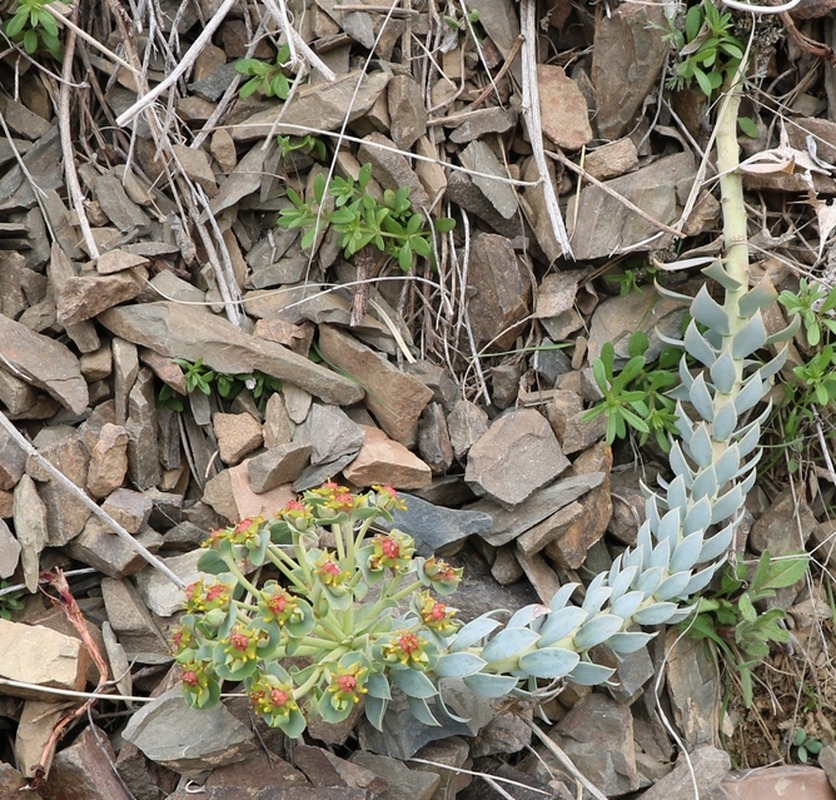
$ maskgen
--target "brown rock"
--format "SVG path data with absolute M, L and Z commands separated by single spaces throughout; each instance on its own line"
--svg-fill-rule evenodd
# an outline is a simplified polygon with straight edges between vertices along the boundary
M 422 414 L 419 426 L 418 447 L 422 458 L 430 467 L 434 475 L 440 475 L 445 473 L 453 462 L 454 454 L 444 413 L 441 404 L 433 402 L 428 405 Z
M 629 138 L 625 137 L 592 150 L 587 153 L 584 162 L 584 167 L 591 175 L 599 180 L 606 180 L 620 176 L 634 169 L 638 164 L 638 154 L 634 142 Z
M 141 368 L 128 399 L 128 416 L 125 426 L 129 438 L 128 445 L 128 462 L 132 481 L 140 489 L 148 489 L 157 485 L 160 481 L 162 472 L 159 457 L 159 446 L 157 434 L 157 414 L 153 375 L 149 369 Z
M 223 413 L 215 413 L 212 419 L 213 428 L 218 444 L 221 460 L 228 464 L 234 464 L 239 462 L 241 458 L 262 445 L 263 435 L 261 424 L 248 413 L 231 414 Z
M 14 753 L 17 765 L 23 774 L 31 779 L 50 770 L 54 749 L 44 763 L 44 755 L 57 724 L 72 708 L 72 702 L 59 702 L 55 699 L 39 700 L 30 698 L 24 702 L 14 743 Z M 3 781 L 4 775 L 0 780 L 0 798 L 4 797 L 3 790 L 6 785 Z M 38 797 L 44 797 L 39 792 Z
M 96 270 L 99 275 L 108 275 L 128 270 L 135 267 L 145 266 L 149 263 L 146 257 L 118 249 L 114 249 L 100 255 L 96 262 Z
M 62 546 L 80 532 L 90 515 L 90 510 L 75 494 L 50 477 L 33 457 L 27 463 L 27 471 L 31 477 L 40 482 L 39 493 L 47 510 L 49 546 Z M 42 456 L 81 489 L 86 486 L 90 456 L 79 431 L 70 429 L 57 435 L 53 441 L 48 440 L 43 430 L 34 440 Z
M 836 800 L 836 791 L 831 787 L 823 770 L 812 766 L 790 765 L 753 770 L 747 773 L 732 773 L 720 783 L 720 787 L 728 800 L 815 800 Z
M 258 494 L 276 488 L 282 484 L 291 484 L 298 478 L 309 461 L 312 447 L 307 443 L 295 443 L 291 442 L 271 448 L 264 453 L 247 460 L 247 469 L 251 490 Z
M 70 278 L 65 281 L 57 296 L 57 319 L 63 325 L 71 325 L 91 319 L 103 311 L 114 306 L 137 297 L 143 289 L 142 273 L 135 270 L 127 272 L 118 272 L 114 274 Z
M 397 75 L 390 78 L 387 88 L 387 96 L 390 116 L 391 120 L 390 135 L 397 147 L 403 150 L 409 150 L 416 141 L 427 132 L 427 114 L 422 90 L 410 75 Z
M 392 438 L 406 446 L 415 442 L 418 419 L 432 396 L 432 391 L 419 380 L 400 371 L 388 361 L 343 331 L 330 325 L 319 325 L 319 346 L 325 359 L 345 374 L 350 375 L 367 390 L 364 402 L 386 433 Z
M 509 240 L 497 234 L 481 234 L 473 238 L 467 277 L 468 290 L 473 293 L 468 305 L 468 311 L 477 348 L 488 346 L 494 349 L 505 350 L 513 344 L 522 321 L 530 313 L 530 297 L 531 287 L 528 273 L 514 251 Z
M 244 462 L 228 469 L 229 483 L 237 515 L 233 517 L 233 521 L 247 517 L 253 517 L 257 516 L 270 517 L 290 500 L 296 497 L 289 484 L 284 484 L 257 494 L 250 485 L 248 473 L 248 463 Z
M 179 144 L 172 144 L 172 151 L 180 166 L 187 176 L 203 189 L 207 197 L 212 198 L 218 193 L 218 189 L 214 174 L 211 168 L 210 158 L 206 151 Z
M 92 448 L 90 462 L 87 477 L 87 488 L 94 497 L 100 499 L 105 497 L 123 484 L 128 468 L 128 434 L 124 427 L 110 423 L 104 423 L 96 443 Z
M 22 449 L 5 430 L 0 432 L 0 489 L 9 490 L 14 488 L 24 471 L 26 460 L 26 455 Z
M 48 628 L 12 622 L 0 618 L 0 676 L 9 680 L 32 684 L 36 687 L 65 689 L 73 691 L 80 691 L 85 687 L 88 663 L 88 653 L 79 640 L 56 632 Z M 1 684 L 0 693 L 18 697 L 42 697 L 36 688 L 27 688 Z
M 137 659 L 145 663 L 148 659 L 149 654 L 156 655 L 156 660 L 166 659 L 170 653 L 170 647 L 136 589 L 130 581 L 113 578 L 104 578 L 101 585 L 103 598 L 110 623 L 129 659 Z
M 5 521 L 0 516 L 0 578 L 8 578 L 14 574 L 20 560 L 21 546 L 18 540 L 12 533 Z
M 146 566 L 146 562 L 131 544 L 115 534 L 96 517 L 91 517 L 80 533 L 64 546 L 69 556 L 96 569 L 106 575 L 116 578 L 137 573 Z M 149 527 L 135 537 L 137 542 L 152 552 L 156 552 L 162 544 L 163 538 Z
M 519 505 L 536 490 L 550 482 L 569 466 L 549 425 L 543 416 L 533 409 L 523 409 L 506 413 L 498 419 L 469 451 L 465 480 L 478 493 L 487 496 L 505 506 Z
M 803 498 L 799 498 L 797 504 L 792 488 L 788 488 L 779 493 L 768 509 L 753 525 L 749 539 L 749 544 L 756 553 L 762 553 L 767 549 L 772 556 L 786 555 L 791 552 L 801 551 L 817 525 L 816 518 L 809 506 Z
M 474 403 L 460 398 L 455 404 L 447 419 L 447 423 L 452 447 L 456 458 L 462 461 L 474 443 L 488 431 L 488 417 L 486 412 Z
M 402 445 L 386 436 L 384 432 L 376 428 L 362 426 L 365 434 L 364 441 L 357 456 L 343 471 L 344 478 L 356 485 L 365 487 L 377 484 L 389 485 L 397 489 L 417 489 L 427 487 L 432 482 L 432 473 L 429 466 L 419 459 Z
M 145 494 L 131 489 L 118 489 L 111 493 L 102 505 L 102 509 L 105 511 L 129 533 L 138 533 L 148 522 L 152 509 L 152 499 Z
M 580 148 L 591 141 L 593 137 L 586 100 L 575 81 L 567 77 L 562 67 L 543 64 L 538 64 L 537 69 L 537 76 L 543 132 L 555 145 L 572 150 Z
M 223 173 L 228 174 L 234 169 L 237 163 L 237 155 L 235 143 L 230 133 L 224 128 L 219 128 L 214 132 L 210 141 L 210 152 Z
M 34 481 L 29 475 L 23 474 L 14 490 L 14 513 L 15 533 L 21 549 L 20 557 L 24 580 L 28 590 L 33 593 L 37 591 L 40 572 L 40 554 L 48 542 L 48 523 L 47 510 L 40 497 Z
M 5 360 L 15 372 L 26 376 L 28 382 L 45 391 L 67 408 L 77 414 L 83 413 L 89 400 L 87 385 L 80 371 L 78 360 L 65 345 L 47 337 L 31 331 L 25 326 L 0 314 L 0 339 L 3 343 L 3 355 Z M 1 391 L 0 398 L 11 409 L 11 404 Z
M 110 309 L 99 316 L 99 321 L 115 334 L 167 356 L 180 357 L 193 361 L 202 358 L 205 365 L 217 371 L 229 374 L 252 372 L 255 368 L 271 376 L 306 389 L 325 400 L 339 405 L 356 403 L 364 393 L 354 382 L 274 343 L 264 341 L 241 331 L 226 320 L 200 309 L 175 303 L 159 302 Z

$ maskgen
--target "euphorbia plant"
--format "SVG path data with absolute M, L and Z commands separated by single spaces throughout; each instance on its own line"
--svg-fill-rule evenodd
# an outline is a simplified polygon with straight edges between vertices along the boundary
M 438 598 L 456 589 L 461 573 L 439 559 L 416 557 L 412 538 L 402 532 L 370 533 L 373 521 L 392 521 L 391 509 L 404 505 L 390 487 L 377 487 L 361 496 L 330 482 L 288 503 L 273 519 L 245 519 L 235 527 L 213 532 L 199 566 L 214 577 L 200 580 L 187 588 L 186 611 L 174 636 L 188 702 L 203 709 L 218 702 L 222 681 L 243 682 L 256 712 L 291 736 L 298 736 L 305 727 L 305 714 L 316 713 L 328 722 L 342 722 L 362 700 L 368 717 L 378 724 L 390 695 L 390 682 L 405 692 L 422 718 L 432 718 L 425 699 L 437 695 L 434 680 L 439 658 L 458 629 L 453 610 Z M 259 569 L 260 578 L 247 577 Z

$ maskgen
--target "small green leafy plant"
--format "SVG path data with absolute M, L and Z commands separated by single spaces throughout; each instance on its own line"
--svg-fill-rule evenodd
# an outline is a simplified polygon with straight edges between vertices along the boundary
M 803 578 L 808 567 L 808 558 L 805 553 L 773 560 L 765 550 L 752 572 L 744 563 L 728 564 L 721 576 L 719 589 L 714 595 L 701 597 L 696 604 L 696 617 L 692 623 L 685 623 L 690 636 L 709 642 L 716 648 L 727 664 L 738 671 L 741 682 L 743 699 L 747 708 L 753 703 L 753 669 L 769 655 L 771 644 L 789 642 L 789 633 L 781 624 L 786 614 L 780 607 L 760 612 L 756 607 L 757 603 L 775 596 L 776 590 L 791 586 Z
M 593 376 L 603 396 L 602 400 L 586 412 L 583 419 L 588 421 L 603 415 L 607 420 L 606 443 L 611 444 L 617 439 L 625 439 L 630 429 L 637 433 L 640 446 L 644 446 L 652 435 L 663 452 L 670 451 L 670 435 L 676 433 L 675 402 L 664 393 L 679 382 L 675 370 L 683 351 L 673 347 L 664 348 L 654 368 L 650 369 L 645 354 L 649 346 L 647 335 L 637 330 L 628 341 L 629 359 L 620 371 L 616 371 L 614 346 L 608 342 L 602 348 L 600 357 L 592 363 Z
M 259 91 L 266 97 L 274 97 L 283 100 L 288 97 L 290 90 L 290 82 L 286 73 L 290 52 L 289 46 L 285 44 L 279 50 L 273 63 L 254 58 L 247 58 L 239 59 L 235 64 L 235 71 L 251 78 L 240 87 L 239 94 L 240 98 L 247 98 Z
M 300 152 L 315 158 L 320 161 L 324 161 L 327 155 L 327 151 L 325 143 L 317 137 L 311 134 L 308 134 L 302 137 L 298 137 L 287 135 L 278 135 L 277 140 L 280 150 L 282 159 L 287 158 L 291 153 Z
M 24 609 L 24 604 L 22 598 L 25 592 L 21 589 L 11 589 L 12 585 L 5 579 L 0 582 L 0 618 L 7 620 L 11 620 L 14 614 Z
M 809 736 L 804 728 L 799 728 L 794 731 L 792 739 L 792 749 L 796 758 L 800 763 L 805 764 L 809 761 L 811 756 L 816 757 L 820 753 L 824 746 L 823 742 L 815 737 Z
M 778 301 L 786 310 L 789 316 L 798 316 L 804 330 L 807 343 L 810 347 L 816 347 L 822 343 L 822 339 L 836 334 L 836 317 L 833 313 L 836 309 L 836 286 L 828 291 L 819 284 L 810 284 L 803 277 L 799 282 L 799 288 L 797 292 L 785 290 L 779 294 Z
M 47 4 L 46 0 L 17 0 L 16 7 L 13 15 L 4 22 L 3 31 L 10 40 L 21 44 L 27 54 L 32 55 L 41 49 L 46 50 L 55 60 L 61 60 L 63 53 L 62 47 L 59 37 L 59 30 L 55 17 L 43 7 Z M 61 0 L 66 3 L 70 0 Z
M 609 283 L 617 285 L 619 289 L 619 296 L 624 297 L 634 293 L 642 293 L 642 286 L 649 283 L 653 283 L 659 277 L 660 271 L 655 267 L 649 264 L 635 267 L 629 267 L 617 274 L 605 276 L 605 280 Z
M 280 211 L 277 223 L 280 227 L 303 230 L 301 245 L 303 249 L 310 249 L 327 228 L 332 227 L 340 236 L 340 245 L 346 258 L 350 258 L 364 248 L 371 247 L 394 258 L 405 273 L 411 268 L 416 257 L 433 260 L 430 230 L 424 217 L 413 209 L 409 198 L 410 188 L 406 186 L 384 191 L 382 200 L 378 200 L 367 191 L 371 173 L 371 164 L 365 164 L 361 169 L 357 179 L 335 177 L 328 188 L 328 195 L 334 205 L 326 201 L 326 177 L 320 173 L 314 179 L 312 200 L 305 200 L 289 186 L 286 192 L 293 205 Z M 448 232 L 456 225 L 453 219 L 441 218 L 434 222 L 434 229 L 440 233 Z
M 686 12 L 682 29 L 676 27 L 673 23 L 668 37 L 678 61 L 673 67 L 672 74 L 668 81 L 668 87 L 677 90 L 685 88 L 695 82 L 706 96 L 710 97 L 736 69 L 744 54 L 741 41 L 731 33 L 733 18 L 730 12 L 721 12 L 712 0 L 702 0 L 698 4 L 691 6 Z
M 251 391 L 254 400 L 259 401 L 271 393 L 281 390 L 281 381 L 257 370 L 250 373 L 230 374 L 217 372 L 204 365 L 201 357 L 194 362 L 179 358 L 172 359 L 182 369 L 188 394 L 198 391 L 208 396 L 214 391 L 222 400 L 232 400 L 245 388 Z M 158 403 L 169 407 L 176 411 L 182 411 L 184 407 L 181 396 L 168 385 L 164 383 L 157 397 Z
M 223 681 L 242 682 L 255 711 L 292 738 L 301 735 L 311 714 L 333 723 L 344 721 L 361 702 L 367 717 L 379 727 L 394 685 L 406 693 L 415 714 L 426 722 L 433 719 L 425 700 L 437 694 L 431 675 L 448 638 L 459 629 L 454 610 L 433 595 L 454 592 L 462 573 L 439 559 L 416 557 L 412 538 L 399 531 L 369 535 L 374 520 L 392 521 L 391 510 L 404 506 L 392 489 L 378 486 L 364 495 L 351 494 L 346 487 L 329 482 L 288 504 L 273 520 L 245 519 L 235 527 L 213 532 L 199 564 L 201 570 L 218 576 L 216 580 L 202 579 L 186 589 L 186 608 L 174 637 L 177 659 L 184 669 L 182 679 L 189 705 L 204 709 L 218 702 Z M 260 567 L 261 578 L 257 586 L 245 575 Z

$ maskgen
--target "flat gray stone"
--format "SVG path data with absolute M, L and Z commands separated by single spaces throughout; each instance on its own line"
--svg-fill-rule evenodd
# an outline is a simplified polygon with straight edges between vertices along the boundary
M 183 772 L 210 769 L 239 761 L 247 757 L 254 747 L 254 734 L 221 704 L 207 711 L 188 708 L 185 702 L 182 688 L 176 686 L 145 705 L 133 714 L 122 734 L 125 739 L 133 743 L 150 759 L 171 769 Z
M 550 482 L 568 467 L 570 463 L 563 454 L 551 427 L 543 416 L 534 409 L 522 409 L 509 412 L 498 418 L 469 451 L 465 479 L 474 491 L 507 507 L 517 506 L 538 489 Z
M 383 523 L 386 529 L 397 528 L 407 533 L 414 538 L 417 552 L 421 555 L 428 556 L 444 548 L 458 545 L 472 534 L 484 534 L 490 530 L 492 522 L 491 516 L 483 512 L 452 509 L 434 505 L 413 495 L 400 493 L 407 506 L 407 511 L 393 510 L 393 524 Z
M 311 465 L 318 465 L 334 461 L 345 455 L 357 453 L 363 443 L 364 437 L 363 429 L 348 417 L 344 411 L 337 406 L 313 403 L 305 421 L 305 431 L 311 447 Z

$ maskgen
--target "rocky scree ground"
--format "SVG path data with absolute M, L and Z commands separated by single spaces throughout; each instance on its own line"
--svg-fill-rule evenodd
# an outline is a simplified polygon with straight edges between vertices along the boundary
M 435 551 L 466 566 L 466 582 L 454 599 L 462 619 L 551 597 L 558 585 L 605 570 L 614 554 L 633 541 L 644 507 L 639 483 L 665 474 L 665 455 L 653 443 L 605 445 L 606 420 L 583 417 L 600 396 L 589 367 L 609 341 L 625 357 L 629 333 L 644 330 L 652 353 L 681 330 L 684 307 L 660 297 L 643 276 L 662 260 L 718 252 L 719 209 L 712 182 L 707 99 L 696 89 L 671 92 L 663 82 L 673 63 L 662 6 L 477 1 L 394 6 L 288 3 L 306 68 L 286 69 L 291 97 L 241 96 L 240 58 L 274 61 L 286 27 L 279 4 L 160 3 L 128 20 L 113 6 L 63 10 L 89 38 L 66 32 L 61 61 L 8 47 L 0 63 L 0 217 L 0 403 L 5 416 L 35 449 L 186 584 L 195 579 L 199 545 L 210 530 L 252 515 L 270 515 L 297 492 L 333 477 L 357 487 L 388 483 L 406 494 L 409 510 L 399 521 L 426 555 Z M 168 638 L 183 603 L 177 587 L 6 433 L 0 434 L 0 576 L 26 592 L 11 621 L 0 620 L 0 714 L 7 732 L 0 797 L 34 781 L 42 798 L 184 798 L 199 786 L 207 797 L 329 797 L 574 797 L 581 779 L 605 797 L 693 797 L 687 750 L 702 797 L 763 797 L 787 779 L 798 797 L 832 797 L 825 772 L 834 778 L 832 628 L 833 471 L 818 444 L 803 450 L 801 469 L 792 473 L 779 456 L 764 472 L 737 545 L 738 555 L 813 550 L 809 579 L 778 596 L 794 639 L 758 669 L 754 709 L 744 709 L 730 667 L 673 628 L 618 665 L 618 681 L 604 690 L 570 686 L 540 714 L 530 707 L 459 697 L 464 723 L 429 730 L 394 708 L 383 736 L 362 723 L 312 728 L 300 744 L 264 728 L 239 696 L 208 713 L 185 710 Z M 756 275 L 793 290 L 800 274 L 832 287 L 827 199 L 836 189 L 827 165 L 836 149 L 831 69 L 779 30 L 749 86 L 759 137 L 742 143 L 750 156 L 781 144 L 795 169 L 746 172 Z M 298 231 L 275 226 L 292 190 L 309 198 L 320 174 L 353 177 L 371 163 L 371 195 L 408 185 L 414 210 L 457 220 L 454 232 L 431 235 L 434 265 L 419 257 L 405 273 L 392 258 L 364 251 L 348 259 L 334 229 L 305 250 Z M 823 744 L 819 765 L 732 782 L 725 745 L 740 768 L 798 760 L 796 729 Z M 807 4 L 792 19 L 817 41 L 832 35 L 832 26 Z M 570 257 L 545 184 L 554 186 L 573 252 Z M 523 99 L 538 87 L 541 125 L 533 126 Z M 64 569 L 77 609 L 60 598 L 55 569 Z M 704 279 L 688 271 L 673 275 L 687 295 Z M 101 685 L 104 695 L 88 705 L 70 693 Z M 832 405 L 820 409 L 824 438 L 832 431 Z M 79 719 L 60 738 L 68 712 Z M 229 392 L 222 376 L 240 376 Z

